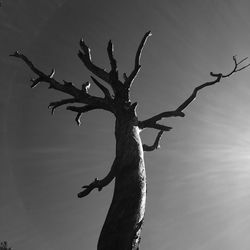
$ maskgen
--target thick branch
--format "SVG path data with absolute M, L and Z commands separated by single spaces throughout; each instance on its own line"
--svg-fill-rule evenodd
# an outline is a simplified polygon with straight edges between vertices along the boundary
M 183 117 L 186 115 L 182 112 L 176 111 L 166 111 L 168 112 L 163 112 L 148 119 L 143 121 L 139 121 L 139 128 L 143 129 L 146 128 L 152 128 L 152 126 L 155 126 L 157 121 L 161 120 L 162 118 L 175 117 Z
M 85 108 L 78 115 L 77 121 L 79 120 L 80 114 L 96 108 L 101 109 L 107 110 L 113 112 L 112 103 L 110 100 L 88 94 L 88 90 L 90 86 L 90 82 L 87 82 L 82 85 L 82 89 L 79 89 L 70 82 L 66 81 L 62 84 L 57 81 L 53 78 L 55 73 L 54 68 L 49 75 L 47 75 L 41 71 L 24 55 L 18 52 L 16 52 L 10 56 L 12 56 L 23 60 L 26 64 L 34 73 L 38 75 L 37 79 L 32 79 L 32 88 L 38 85 L 39 83 L 44 82 L 49 83 L 49 88 L 57 90 L 70 95 L 74 98 L 65 99 L 58 101 L 50 103 L 49 107 L 53 113 L 56 108 L 66 104 L 73 103 L 80 103 L 86 104 Z M 108 95 L 107 91 L 105 95 Z
M 158 130 L 169 131 L 173 128 L 165 125 L 164 125 L 156 123 L 149 123 L 145 125 L 147 126 L 143 127 L 142 126 L 140 122 L 139 122 L 138 126 L 140 126 L 138 127 L 142 129 L 145 128 L 152 128 Z
M 135 78 L 141 67 L 140 63 L 140 59 L 142 51 L 146 42 L 148 37 L 152 35 L 150 31 L 148 31 L 144 36 L 141 41 L 137 50 L 135 58 L 135 63 L 134 68 L 130 75 L 127 78 L 126 74 L 123 75 L 125 80 L 125 86 L 128 90 L 130 88 Z
M 49 83 L 49 88 L 53 88 L 54 89 L 68 94 L 74 97 L 75 97 L 79 98 L 81 95 L 81 91 L 74 86 L 72 85 L 64 85 L 60 83 L 53 78 L 55 73 L 55 72 L 54 68 L 51 73 L 48 75 L 47 75 L 41 71 L 36 67 L 34 65 L 26 56 L 17 51 L 13 54 L 9 56 L 12 56 L 21 59 L 22 59 L 33 72 L 38 75 L 38 78 L 36 79 L 32 79 L 30 80 L 34 83 L 31 86 L 32 88 L 36 86 L 40 83 L 42 82 L 46 82 Z
M 149 146 L 145 144 L 143 144 L 143 150 L 146 151 L 152 151 L 157 149 L 160 148 L 160 144 L 159 146 L 160 139 L 161 137 L 164 132 L 162 129 L 161 131 L 159 131 L 157 135 L 154 143 L 152 144 L 154 145 Z
M 83 185 L 85 186 L 81 187 L 85 189 L 79 193 L 78 192 L 78 197 L 81 198 L 87 196 L 93 189 L 97 188 L 99 192 L 100 191 L 101 191 L 103 187 L 107 186 L 115 177 L 115 175 L 117 164 L 117 159 L 115 159 L 109 172 L 107 175 L 107 176 L 100 180 L 97 179 L 99 178 L 95 178 L 95 179 L 92 183 L 88 185 Z

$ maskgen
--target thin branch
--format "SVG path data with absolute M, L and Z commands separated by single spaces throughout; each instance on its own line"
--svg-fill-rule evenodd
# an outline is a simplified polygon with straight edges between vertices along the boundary
M 198 91 L 208 86 L 214 85 L 216 83 L 220 82 L 220 81 L 222 77 L 221 73 L 214 81 L 207 82 L 195 88 L 192 93 L 189 97 L 189 98 L 184 101 L 176 110 L 176 111 L 180 111 L 180 112 L 184 110 L 192 101 L 196 98 Z M 212 72 L 211 76 L 213 74 Z
M 97 105 L 86 105 L 82 107 L 70 106 L 69 106 L 65 109 L 75 112 L 77 112 L 77 116 L 76 116 L 75 120 L 78 126 L 82 125 L 81 124 L 80 118 L 82 114 L 93 110 L 101 108 Z
M 247 60 L 249 58 L 247 57 L 244 58 L 237 63 L 238 62 L 234 61 L 239 65 L 243 62 Z M 235 58 L 236 61 L 236 55 L 232 58 Z
M 161 131 L 159 131 L 157 135 L 154 143 L 152 144 L 154 145 L 149 146 L 145 144 L 143 144 L 143 150 L 146 151 L 152 151 L 157 149 L 160 148 L 160 144 L 159 146 L 160 139 L 161 137 L 164 132 L 162 129 Z
M 231 76 L 231 75 L 244 69 L 250 66 L 250 64 L 244 65 L 246 66 L 239 67 L 242 63 L 248 59 L 247 57 L 237 62 L 236 56 L 233 57 L 234 65 L 234 66 L 231 72 L 227 74 L 223 75 L 222 73 L 216 73 L 210 72 L 210 75 L 216 78 L 212 81 L 207 82 L 203 84 L 202 84 L 194 89 L 192 93 L 187 100 L 186 100 L 175 110 L 180 112 L 182 111 L 196 98 L 198 91 L 208 86 L 214 85 L 215 84 L 221 81 L 222 78 L 226 78 Z
M 81 52 L 79 49 L 78 55 L 81 60 L 87 68 L 90 71 L 95 75 L 101 79 L 107 82 L 108 83 L 110 83 L 110 80 L 109 73 L 105 71 L 105 70 L 97 66 L 92 62 L 91 57 L 90 49 L 85 43 L 83 39 L 81 39 L 80 42 L 80 46 L 82 50 Z
M 154 116 L 146 120 L 138 122 L 138 125 L 141 129 L 146 128 L 154 128 L 159 129 L 159 124 L 156 123 L 163 118 L 174 117 L 184 117 L 185 115 L 183 112 L 186 107 L 196 98 L 197 94 L 200 90 L 204 88 L 215 84 L 221 81 L 222 78 L 226 78 L 231 76 L 231 75 L 244 69 L 250 66 L 250 64 L 244 65 L 246 66 L 242 66 L 240 65 L 248 59 L 246 58 L 242 59 L 238 63 L 236 58 L 234 55 L 233 59 L 234 63 L 234 66 L 231 72 L 227 74 L 223 75 L 222 73 L 215 73 L 211 72 L 210 75 L 216 79 L 213 80 L 200 85 L 194 89 L 191 95 L 174 111 L 170 111 L 161 113 Z
M 33 88 L 35 88 L 39 83 L 43 81 L 44 80 L 40 77 L 39 77 L 35 79 L 33 78 L 30 80 L 32 83 L 30 87 Z
M 149 123 L 145 125 L 147 126 L 142 127 L 141 123 L 139 121 L 138 127 L 142 129 L 145 128 L 152 128 L 158 130 L 169 131 L 173 128 L 165 125 L 164 125 L 156 123 Z
M 59 101 L 53 102 L 50 103 L 48 107 L 49 108 L 51 109 L 51 114 L 54 114 L 55 109 L 61 106 L 66 104 L 78 102 L 77 101 L 75 98 L 71 98 L 69 99 L 64 99 Z
M 248 57 L 243 58 L 243 59 L 238 62 L 237 63 L 237 59 L 236 56 L 233 56 L 234 66 L 233 70 L 228 74 L 226 75 L 222 75 L 222 78 L 225 78 L 230 76 L 234 73 L 238 72 L 250 66 L 250 63 L 241 67 L 239 67 L 240 65 L 248 59 Z
M 107 47 L 108 56 L 110 61 L 111 68 L 110 75 L 112 79 L 112 81 L 116 81 L 118 80 L 118 76 L 117 63 L 115 59 L 114 60 L 114 56 L 113 54 L 114 50 L 113 45 L 111 40 L 110 40 Z
M 101 90 L 104 94 L 106 96 L 104 97 L 108 99 L 112 99 L 112 98 L 108 89 L 104 86 L 92 76 L 91 77 L 93 81 Z
M 142 51 L 146 42 L 148 38 L 148 37 L 152 35 L 150 31 L 148 31 L 144 36 L 141 41 L 137 50 L 135 58 L 135 63 L 134 68 L 130 75 L 127 78 L 126 74 L 124 75 L 125 81 L 124 86 L 128 89 L 130 88 L 133 82 L 141 67 L 140 63 L 140 59 Z
M 95 180 L 91 183 L 88 185 L 83 185 L 85 186 L 81 187 L 85 189 L 79 193 L 78 192 L 78 197 L 81 198 L 87 196 L 93 189 L 97 188 L 99 192 L 100 191 L 101 191 L 103 187 L 107 186 L 114 178 L 115 178 L 116 174 L 117 163 L 118 161 L 116 157 L 109 172 L 107 175 L 107 176 L 100 180 L 97 179 L 99 178 L 95 178 Z
M 26 56 L 17 51 L 13 54 L 9 56 L 12 56 L 18 58 L 24 61 L 29 68 L 36 74 L 38 75 L 38 78 L 34 79 L 31 79 L 32 83 L 34 83 L 30 86 L 33 88 L 42 82 L 46 82 L 49 83 L 49 88 L 53 88 L 54 89 L 68 94 L 75 97 L 79 98 L 81 95 L 81 91 L 74 86 L 72 85 L 65 85 L 60 83 L 53 78 L 55 73 L 55 72 L 54 68 L 50 74 L 48 74 L 48 75 L 39 70 Z

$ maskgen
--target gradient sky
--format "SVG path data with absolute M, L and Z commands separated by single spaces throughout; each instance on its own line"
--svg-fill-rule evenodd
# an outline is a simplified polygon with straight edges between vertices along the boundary
M 151 30 L 153 34 L 146 44 L 141 60 L 143 66 L 132 88 L 132 99 L 139 102 L 138 113 L 140 119 L 145 119 L 157 113 L 178 107 L 198 84 L 211 79 L 209 71 L 228 73 L 233 67 L 232 55 L 237 55 L 242 58 L 250 55 L 250 2 L 246 0 L 191 0 L 187 1 L 175 0 L 130 0 L 126 1 L 114 0 L 101 1 L 93 0 L 4 0 L 0 12 L 0 154 L 1 158 L 0 175 L 0 240 L 7 240 L 15 250 L 27 250 L 96 249 L 97 240 L 112 197 L 113 184 L 99 192 L 94 191 L 87 197 L 79 200 L 76 196 L 82 185 L 88 184 L 96 177 L 102 178 L 108 171 L 114 158 L 114 118 L 105 111 L 94 111 L 83 116 L 81 127 L 76 126 L 73 113 L 59 108 L 52 117 L 47 107 L 49 102 L 62 99 L 64 95 L 40 86 L 33 90 L 29 88 L 29 79 L 34 76 L 22 62 L 7 56 L 16 50 L 23 52 L 47 73 L 55 66 L 57 79 L 72 81 L 77 85 L 91 78 L 77 56 L 79 38 L 83 37 L 92 50 L 92 58 L 98 64 L 108 68 L 106 49 L 109 38 L 114 42 L 120 73 L 129 72 L 133 68 L 134 56 L 139 42 L 146 31 Z M 249 69 L 213 87 L 204 89 L 186 111 L 186 118 L 167 119 L 164 123 L 175 128 L 164 136 L 159 150 L 145 154 L 148 183 L 147 207 L 141 245 L 141 250 L 236 250 L 250 250 L 250 244 L 250 73 Z M 142 137 L 144 142 L 151 143 L 156 131 L 144 131 Z M 89 91 L 94 94 L 100 94 L 94 86 Z

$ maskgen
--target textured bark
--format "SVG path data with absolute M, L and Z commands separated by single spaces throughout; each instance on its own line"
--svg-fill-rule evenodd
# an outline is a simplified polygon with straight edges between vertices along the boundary
M 139 248 L 141 228 L 144 216 L 146 197 L 146 177 L 142 145 L 136 120 L 136 117 L 128 119 L 121 117 L 116 120 L 115 136 L 116 134 L 116 162 L 117 166 L 116 170 L 115 187 L 112 202 L 99 238 L 98 246 L 98 250 L 135 250 Z

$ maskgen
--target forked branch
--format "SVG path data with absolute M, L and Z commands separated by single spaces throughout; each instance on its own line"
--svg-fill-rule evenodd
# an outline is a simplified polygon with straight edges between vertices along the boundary
M 152 128 L 156 129 L 161 130 L 158 123 L 157 122 L 164 118 L 173 117 L 184 117 L 185 115 L 183 112 L 186 107 L 196 98 L 197 94 L 200 90 L 204 88 L 215 84 L 221 81 L 221 79 L 229 77 L 233 74 L 242 70 L 250 66 L 250 63 L 243 66 L 242 67 L 242 63 L 246 61 L 248 59 L 247 57 L 243 59 L 238 62 L 237 61 L 236 57 L 235 56 L 233 57 L 234 65 L 232 71 L 227 74 L 217 73 L 210 72 L 210 75 L 215 78 L 214 80 L 206 82 L 205 83 L 200 85 L 194 89 L 192 93 L 177 109 L 173 111 L 169 111 L 158 114 L 146 120 L 138 122 L 138 126 L 142 129 L 147 128 Z
M 39 76 L 35 79 L 31 79 L 32 83 L 31 88 L 36 87 L 39 83 L 44 82 L 50 83 L 49 84 L 49 88 L 53 88 L 54 89 L 68 94 L 74 97 L 79 98 L 81 95 L 81 93 L 79 89 L 72 85 L 64 85 L 60 83 L 53 78 L 55 74 L 55 70 L 53 69 L 51 73 L 48 75 L 39 70 L 26 56 L 17 51 L 13 54 L 9 56 L 12 56 L 18 58 L 24 61 L 27 65 L 34 73 L 38 75 Z
M 146 151 L 152 151 L 157 149 L 160 148 L 159 142 L 160 142 L 161 137 L 164 132 L 162 129 L 161 131 L 159 131 L 157 135 L 154 143 L 150 146 L 149 146 L 145 144 L 143 144 L 143 150 Z
M 72 96 L 72 98 L 65 99 L 58 101 L 49 103 L 49 107 L 53 115 L 55 109 L 59 107 L 67 104 L 74 103 L 86 104 L 85 108 L 78 112 L 77 121 L 78 123 L 80 115 L 79 114 L 95 109 L 102 109 L 107 110 L 113 112 L 112 101 L 111 103 L 110 98 L 104 98 L 93 96 L 88 93 L 88 89 L 91 83 L 87 82 L 82 85 L 82 89 L 75 87 L 71 82 L 65 81 L 61 83 L 54 79 L 55 72 L 54 68 L 51 73 L 47 75 L 40 70 L 24 55 L 17 51 L 13 54 L 9 56 L 12 56 L 18 58 L 24 61 L 29 68 L 37 75 L 37 78 L 31 79 L 32 83 L 31 87 L 33 88 L 42 82 L 49 83 L 49 88 L 57 90 Z M 107 89 L 99 84 L 99 86 L 105 94 L 105 97 L 109 97 L 110 95 Z M 71 107 L 66 108 L 71 110 Z M 98 82 L 94 81 L 96 84 Z
M 109 41 L 107 49 L 108 55 L 110 62 L 111 66 L 111 70 L 112 71 L 108 72 L 106 70 L 99 67 L 92 62 L 91 56 L 90 49 L 85 43 L 83 39 L 81 39 L 80 42 L 80 46 L 82 50 L 79 50 L 78 55 L 81 60 L 88 70 L 93 73 L 93 74 L 107 83 L 111 86 L 114 91 L 115 92 L 121 88 L 123 84 L 119 81 L 118 77 L 117 64 L 115 58 L 114 60 L 113 51 L 113 45 L 111 41 Z
M 210 81 L 200 85 L 194 89 L 191 95 L 176 109 L 176 111 L 181 112 L 196 98 L 197 94 L 200 90 L 204 88 L 215 84 L 221 81 L 221 79 L 229 77 L 233 74 L 242 70 L 250 66 L 250 64 L 247 64 L 241 67 L 241 64 L 249 58 L 247 57 L 243 59 L 238 62 L 236 56 L 233 57 L 234 65 L 232 71 L 227 74 L 217 73 L 210 72 L 210 75 L 216 78 L 212 81 Z
M 134 68 L 130 75 L 127 78 L 127 76 L 124 72 L 124 80 L 125 80 L 124 84 L 127 89 L 129 89 L 131 86 L 133 82 L 141 67 L 140 63 L 140 59 L 142 51 L 146 42 L 148 38 L 148 37 L 152 35 L 150 31 L 148 31 L 144 36 L 141 41 L 137 50 L 135 58 L 135 63 Z
M 103 69 L 97 66 L 92 62 L 90 49 L 85 43 L 83 39 L 81 39 L 80 42 L 80 46 L 82 50 L 83 51 L 79 50 L 78 55 L 81 60 L 84 64 L 88 70 L 98 77 L 105 81 L 109 83 L 109 73 L 107 72 Z

